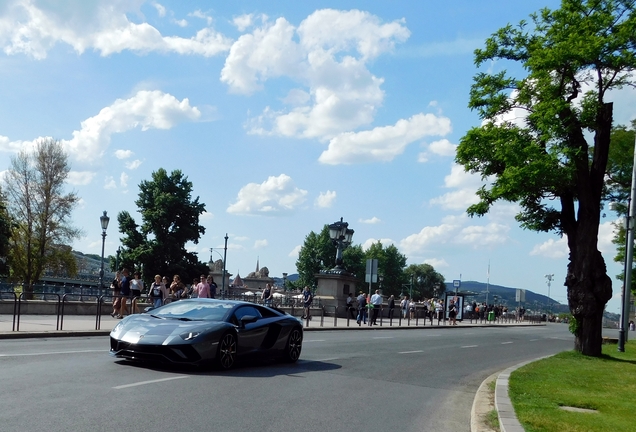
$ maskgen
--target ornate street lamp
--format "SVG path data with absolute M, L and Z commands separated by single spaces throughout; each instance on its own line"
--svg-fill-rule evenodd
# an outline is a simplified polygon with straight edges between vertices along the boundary
M 329 234 L 333 244 L 337 247 L 336 258 L 336 266 L 331 270 L 337 272 L 346 272 L 346 271 L 343 265 L 342 253 L 351 243 L 354 230 L 348 228 L 348 223 L 344 222 L 342 216 L 340 220 L 330 225 L 329 226 Z
M 225 291 L 226 271 L 226 266 L 227 246 L 228 237 L 227 232 L 224 238 L 225 242 L 224 248 L 223 265 L 223 269 L 222 290 L 222 299 L 225 299 L 225 295 L 226 295 Z
M 286 292 L 287 291 L 286 286 L 286 282 L 288 273 L 282 273 L 283 277 L 283 290 Z
M 99 276 L 99 292 L 102 296 L 104 287 L 103 283 L 104 269 L 104 252 L 106 233 L 110 219 L 107 215 L 107 211 L 104 211 L 102 216 L 100 216 L 100 220 L 102 231 L 102 243 L 101 260 L 101 264 Z

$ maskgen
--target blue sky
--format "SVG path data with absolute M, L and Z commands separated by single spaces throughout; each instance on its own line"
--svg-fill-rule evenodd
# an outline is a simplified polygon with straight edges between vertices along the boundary
M 475 67 L 472 54 L 493 32 L 509 23 L 515 24 L 542 7 L 558 7 L 556 0 L 515 2 L 452 0 L 444 2 L 422 1 L 235 1 L 44 1 L 10 0 L 0 3 L 0 171 L 7 169 L 14 153 L 44 136 L 61 140 L 73 165 L 68 185 L 82 198 L 72 217 L 85 234 L 73 246 L 84 253 L 101 253 L 100 216 L 105 209 L 111 217 L 105 253 L 113 255 L 120 242 L 115 215 L 126 209 L 141 222 L 135 206 L 139 183 L 159 168 L 183 170 L 207 211 L 200 220 L 207 232 L 193 249 L 206 262 L 212 248 L 223 248 L 225 232 L 228 236 L 227 270 L 244 276 L 255 269 L 257 258 L 275 276 L 294 272 L 298 251 L 307 234 L 343 217 L 355 231 L 354 242 L 366 246 L 377 240 L 397 246 L 411 264 L 430 263 L 450 281 L 456 279 L 486 281 L 490 262 L 490 283 L 548 294 L 545 274 L 555 274 L 550 297 L 566 304 L 564 281 L 567 262 L 566 241 L 555 235 L 522 231 L 514 220 L 515 204 L 499 204 L 485 218 L 469 219 L 464 213 L 481 181 L 454 164 L 455 146 L 470 127 L 480 124 L 476 114 L 466 107 Z M 612 277 L 622 268 L 611 260 L 616 252 L 611 244 L 613 214 L 607 214 L 598 239 Z M 615 123 L 626 124 L 636 116 L 634 93 L 627 90 L 615 94 Z M 607 310 L 619 312 L 620 285 L 614 280 L 614 296 Z M 495 71 L 507 65 L 488 64 Z

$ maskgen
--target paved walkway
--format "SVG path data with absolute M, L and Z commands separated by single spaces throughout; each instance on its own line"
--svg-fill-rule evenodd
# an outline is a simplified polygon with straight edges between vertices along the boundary
M 95 315 L 67 315 L 59 318 L 55 315 L 21 315 L 19 320 L 14 320 L 12 315 L 0 315 L 0 339 L 13 338 L 67 336 L 91 334 L 96 335 L 107 335 L 119 320 L 113 318 L 109 315 L 103 315 L 98 323 Z M 392 329 L 460 328 L 473 327 L 516 326 L 539 325 L 525 322 L 519 323 L 514 322 L 502 323 L 481 323 L 465 321 L 459 322 L 457 326 L 442 323 L 438 325 L 436 320 L 432 326 L 428 320 L 425 325 L 423 320 L 400 321 L 395 319 L 391 322 L 385 319 L 380 323 L 380 319 L 377 326 L 358 325 L 355 320 L 349 320 L 342 318 L 325 317 L 321 320 L 321 316 L 313 316 L 311 321 L 302 320 L 305 331 L 333 330 L 359 330 Z

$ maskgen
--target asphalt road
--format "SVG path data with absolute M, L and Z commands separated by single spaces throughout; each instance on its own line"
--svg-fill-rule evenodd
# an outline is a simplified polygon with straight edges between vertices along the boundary
M 430 328 L 418 330 L 332 331 L 306 332 L 301 360 L 293 366 L 269 361 L 247 363 L 227 372 L 162 369 L 122 362 L 108 356 L 108 337 L 0 340 L 0 431 L 201 431 L 205 430 L 244 431 L 337 431 L 362 430 L 411 432 L 424 430 L 469 432 L 471 406 L 477 388 L 487 376 L 519 362 L 573 348 L 573 340 L 565 325 L 551 324 L 547 326 L 472 328 Z

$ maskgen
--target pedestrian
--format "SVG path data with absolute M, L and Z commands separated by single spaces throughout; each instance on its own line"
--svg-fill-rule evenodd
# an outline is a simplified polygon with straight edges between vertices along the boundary
M 394 312 L 395 304 L 395 299 L 394 295 L 391 295 L 388 300 L 388 307 L 389 311 L 388 316 L 390 320 L 392 320 Z
M 210 296 L 210 287 L 207 281 L 207 277 L 205 275 L 201 275 L 200 277 L 200 281 L 196 286 L 197 297 L 200 298 L 209 298 Z
M 633 320 L 630 320 L 629 325 L 629 330 L 631 331 L 635 331 L 635 324 Z
M 383 299 L 381 294 L 379 290 L 376 290 L 374 294 L 371 297 L 371 303 L 373 307 L 372 312 L 372 317 L 370 321 L 370 325 L 377 325 L 377 318 L 380 310 L 383 303 Z
M 411 320 L 415 319 L 416 304 L 414 300 L 412 298 L 409 303 L 409 316 Z
M 304 312 L 303 319 L 311 320 L 310 308 L 313 300 L 313 296 L 308 286 L 304 286 L 303 297 L 303 302 Z
M 171 297 L 176 300 L 183 298 L 187 298 L 187 290 L 181 279 L 179 275 L 174 275 L 173 280 L 170 286 Z
M 405 295 L 402 300 L 400 304 L 403 319 L 407 319 L 408 317 L 409 297 L 408 295 Z
M 210 298 L 216 298 L 217 290 L 217 284 L 215 283 L 212 275 L 209 275 L 207 279 L 207 280 L 209 287 L 210 294 Z
M 360 327 L 362 321 L 365 325 L 367 322 L 367 300 L 364 292 L 360 291 L 357 298 L 358 308 L 358 314 L 356 320 Z
M 261 297 L 262 301 L 265 306 L 271 306 L 273 298 L 273 292 L 272 287 L 270 283 L 267 283 L 265 288 L 262 293 Z
M 122 319 L 127 313 L 127 301 L 131 294 L 130 280 L 128 268 L 124 268 L 121 273 L 122 273 L 121 284 L 120 283 L 121 289 L 121 299 L 120 310 L 119 314 L 116 318 Z M 132 302 L 131 305 L 132 308 Z
M 351 319 L 356 319 L 355 312 L 355 308 L 354 306 L 355 300 L 352 293 L 349 293 L 347 298 L 346 303 L 347 312 Z
M 110 316 L 114 318 L 120 314 L 121 296 L 121 275 L 119 271 L 117 271 L 115 277 L 111 283 L 110 287 L 112 291 L 112 296 L 113 300 L 112 303 L 113 307 L 113 311 Z
M 162 281 L 161 275 L 156 274 L 154 280 L 154 281 L 151 285 L 149 292 L 149 297 L 153 303 L 153 307 L 157 308 L 163 305 L 163 299 L 165 298 L 166 288 Z
M 448 309 L 450 324 L 453 325 L 457 325 L 456 319 L 457 313 L 457 306 L 454 300 L 451 299 L 450 302 Z
M 437 299 L 435 303 L 435 311 L 437 318 L 437 325 L 439 326 L 444 314 L 443 309 L 443 304 L 441 299 Z
M 140 278 L 140 273 L 135 271 L 134 275 L 134 279 L 132 279 L 130 284 L 131 288 L 131 297 L 132 295 L 131 305 L 132 313 L 139 313 L 139 309 L 137 305 L 137 299 L 141 297 L 141 294 L 143 290 L 143 282 Z

